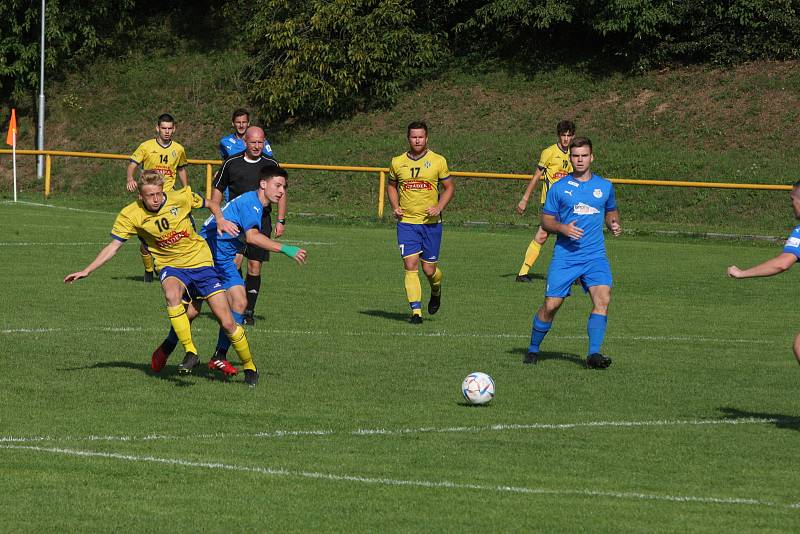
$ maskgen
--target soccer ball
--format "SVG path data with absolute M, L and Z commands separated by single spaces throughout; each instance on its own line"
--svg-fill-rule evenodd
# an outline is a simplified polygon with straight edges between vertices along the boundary
M 473 372 L 466 377 L 462 383 L 462 393 L 467 402 L 474 405 L 481 405 L 489 403 L 495 397 L 495 387 L 493 379 L 487 374 L 482 372 Z

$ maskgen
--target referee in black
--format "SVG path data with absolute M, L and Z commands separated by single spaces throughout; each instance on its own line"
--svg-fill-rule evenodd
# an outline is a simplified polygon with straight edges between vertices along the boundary
M 263 129 L 251 125 L 245 132 L 244 139 L 246 147 L 244 152 L 231 157 L 224 162 L 213 183 L 212 194 L 208 206 L 216 220 L 218 230 L 235 235 L 239 233 L 235 224 L 227 221 L 224 217 L 221 208 L 224 192 L 228 189 L 229 201 L 243 193 L 255 190 L 259 187 L 260 171 L 264 166 L 279 166 L 276 160 L 261 153 L 266 138 Z M 261 285 L 261 269 L 263 261 L 269 261 L 269 251 L 248 244 L 243 255 L 248 259 L 245 285 L 247 296 L 247 307 L 244 313 L 244 324 L 254 325 L 254 311 Z M 278 215 L 275 231 L 275 237 L 280 237 L 284 230 L 287 203 L 285 194 L 278 204 Z M 263 209 L 261 233 L 270 238 L 272 230 L 271 217 L 272 205 Z

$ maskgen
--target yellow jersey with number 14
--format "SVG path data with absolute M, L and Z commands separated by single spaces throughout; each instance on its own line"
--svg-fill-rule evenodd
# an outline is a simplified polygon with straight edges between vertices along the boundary
M 552 185 L 563 177 L 574 171 L 569 158 L 570 156 L 569 149 L 563 150 L 557 142 L 542 151 L 537 167 L 543 171 L 542 179 L 542 184 L 541 203 L 544 204 L 547 193 Z
M 179 268 L 195 268 L 213 266 L 213 259 L 206 241 L 195 232 L 190 215 L 193 208 L 205 207 L 205 199 L 191 191 L 190 186 L 180 190 L 165 193 L 164 202 L 156 212 L 148 211 L 141 200 L 132 203 L 121 210 L 116 219 L 111 232 L 112 238 L 123 242 L 136 234 L 146 244 L 157 265 Z
M 390 180 L 397 183 L 399 194 L 399 202 L 403 212 L 403 216 L 400 222 L 415 224 L 434 224 L 441 221 L 441 216 L 431 217 L 426 213 L 426 209 L 436 205 L 439 200 L 439 182 L 450 179 L 447 163 L 444 157 L 429 150 L 422 157 L 417 160 L 411 158 L 405 153 L 392 159 L 390 167 Z
M 130 160 L 136 163 L 144 170 L 153 170 L 161 173 L 164 177 L 164 191 L 168 192 L 174 189 L 175 182 L 178 168 L 188 165 L 184 147 L 175 141 L 171 141 L 166 147 L 159 144 L 157 139 L 151 139 L 140 144 L 130 157 Z

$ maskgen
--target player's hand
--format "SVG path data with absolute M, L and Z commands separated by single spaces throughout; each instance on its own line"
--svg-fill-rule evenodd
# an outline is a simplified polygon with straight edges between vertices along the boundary
M 69 284 L 86 277 L 90 274 L 85 271 L 80 271 L 78 272 L 72 273 L 68 275 L 64 278 L 64 283 Z
M 518 204 L 516 208 L 517 213 L 521 215 L 525 212 L 527 207 L 528 201 L 527 199 L 522 199 Z
M 307 251 L 303 249 L 300 249 L 295 256 L 294 259 L 298 264 L 304 264 L 306 263 L 307 255 Z
M 434 217 L 439 216 L 442 210 L 441 209 L 437 204 L 426 209 L 426 214 L 432 217 Z
M 739 279 L 737 278 L 742 278 L 742 275 L 743 271 L 735 265 L 733 266 L 728 267 L 727 271 L 727 275 L 732 278 Z
M 137 190 L 138 186 L 137 182 L 132 178 L 128 179 L 126 184 L 126 188 L 128 192 L 132 192 Z
M 218 235 L 223 235 L 221 234 L 226 233 L 232 236 L 238 236 L 239 232 L 239 229 L 237 225 L 223 218 L 217 221 L 217 231 Z
M 393 209 L 393 214 L 395 218 L 399 220 L 402 219 L 403 215 L 403 211 L 401 207 L 396 207 L 398 208 Z
M 622 229 L 620 223 L 616 221 L 612 221 L 609 227 L 610 231 L 611 229 L 612 234 L 614 237 L 618 237 L 622 233 Z
M 581 238 L 584 232 L 584 230 L 579 227 L 575 225 L 575 221 L 573 221 L 568 224 L 561 224 L 559 230 L 562 234 L 571 239 L 577 240 Z
M 285 229 L 285 225 L 282 223 L 278 222 L 275 228 L 274 235 L 276 238 L 280 238 L 284 233 Z

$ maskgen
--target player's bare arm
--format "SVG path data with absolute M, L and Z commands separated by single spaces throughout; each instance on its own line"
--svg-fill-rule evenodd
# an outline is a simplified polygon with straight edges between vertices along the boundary
M 403 215 L 403 211 L 399 204 L 398 182 L 391 180 L 389 180 L 387 188 L 387 195 L 394 215 L 396 219 L 400 220 Z
M 797 261 L 797 256 L 791 253 L 782 253 L 777 256 L 751 268 L 743 270 L 734 265 L 727 268 L 727 276 L 738 279 L 756 277 L 766 277 L 775 275 L 786 271 L 792 267 Z
M 88 277 L 91 273 L 100 267 L 116 255 L 116 254 L 123 244 L 123 241 L 112 240 L 101 250 L 93 261 L 86 267 L 82 270 L 68 275 L 64 278 L 64 282 L 68 284 L 72 283 L 80 279 Z
M 126 186 L 127 191 L 132 192 L 137 190 L 138 185 L 134 177 L 134 174 L 139 165 L 131 160 L 128 165 L 126 172 L 126 179 L 127 177 Z
M 283 253 L 295 260 L 299 264 L 305 264 L 307 256 L 307 251 L 293 246 L 284 244 L 269 238 L 262 234 L 255 228 L 251 228 L 246 233 L 246 242 L 272 252 Z
M 576 226 L 574 220 L 568 224 L 563 224 L 558 221 L 555 216 L 543 213 L 541 216 L 541 227 L 549 233 L 558 233 L 563 235 L 572 239 L 580 239 L 584 232 L 580 227 Z
M 184 166 L 177 169 L 177 173 L 178 177 L 181 182 L 183 187 L 187 187 L 189 184 L 188 176 L 188 172 L 186 166 Z
M 442 193 L 437 204 L 426 209 L 426 213 L 430 216 L 438 216 L 446 207 L 454 195 L 455 187 L 452 179 L 448 179 L 441 182 L 443 189 Z
M 529 182 L 524 193 L 522 198 L 518 204 L 516 209 L 519 214 L 523 214 L 526 209 L 531 195 L 539 181 L 543 173 L 542 169 L 537 166 L 532 178 Z
M 614 237 L 621 236 L 622 230 L 619 218 L 619 213 L 617 210 L 613 210 L 606 213 L 605 218 L 605 222 L 606 226 L 611 232 Z
M 276 224 L 275 229 L 275 237 L 277 238 L 281 237 L 284 233 L 285 229 L 285 224 L 280 221 L 285 221 L 286 217 L 287 209 L 287 196 L 285 192 L 284 195 L 279 199 L 278 204 L 278 215 Z
M 218 234 L 221 235 L 227 233 L 232 236 L 237 236 L 239 233 L 239 229 L 237 225 L 225 219 L 221 209 L 221 204 L 223 197 L 222 191 L 212 187 L 212 194 L 206 205 L 216 220 Z

